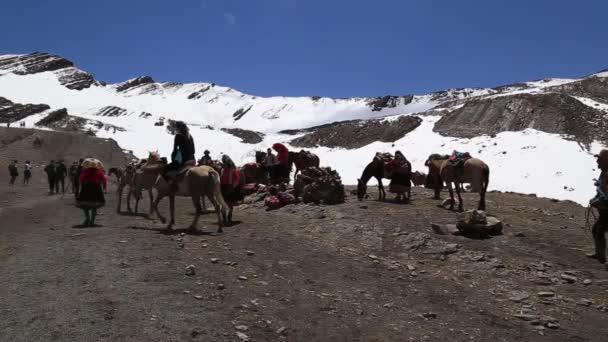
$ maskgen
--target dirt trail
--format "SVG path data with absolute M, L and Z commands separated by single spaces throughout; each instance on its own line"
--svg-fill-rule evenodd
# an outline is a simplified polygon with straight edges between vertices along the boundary
M 241 207 L 234 213 L 243 223 L 227 228 L 223 234 L 163 234 L 161 223 L 136 216 L 115 215 L 116 197 L 108 194 L 108 206 L 103 209 L 99 228 L 75 229 L 82 218 L 71 197 L 45 196 L 43 184 L 23 190 L 32 192 L 7 210 L 0 211 L 0 283 L 1 341 L 71 341 L 94 340 L 121 341 L 239 341 L 238 331 L 254 341 L 444 341 L 602 341 L 608 332 L 605 322 L 608 313 L 600 311 L 601 305 L 608 305 L 608 272 L 583 257 L 590 243 L 580 228 L 585 211 L 574 204 L 507 194 L 488 194 L 489 212 L 505 220 L 505 234 L 488 240 L 472 240 L 461 237 L 434 235 L 429 222 L 444 223 L 453 221 L 456 214 L 437 208 L 428 191 L 415 190 L 413 204 L 407 206 L 371 201 L 360 203 L 351 195 L 345 205 L 327 207 L 297 205 L 266 213 L 258 204 Z M 193 216 L 190 200 L 180 199 L 177 205 L 177 228 L 186 227 Z M 536 327 L 514 315 L 528 315 L 546 325 L 547 317 L 555 319 L 559 328 Z M 215 215 L 206 215 L 199 225 L 206 233 L 215 231 Z M 560 276 L 569 270 L 578 280 L 568 284 Z M 184 275 L 188 264 L 197 267 L 195 276 Z M 556 293 L 550 297 L 538 297 L 541 291 Z M 470 205 L 475 196 L 465 195 Z M 167 202 L 160 205 L 166 212 Z M 583 285 L 588 278 L 593 284 Z

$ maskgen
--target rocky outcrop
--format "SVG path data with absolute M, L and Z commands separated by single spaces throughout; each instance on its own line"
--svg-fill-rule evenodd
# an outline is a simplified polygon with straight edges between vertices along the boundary
M 36 126 L 45 126 L 47 127 L 56 122 L 59 121 L 66 119 L 68 117 L 68 113 L 67 109 L 63 108 L 58 110 L 53 111 L 46 116 L 42 119 L 35 123 Z
M 240 119 L 248 112 L 252 109 L 253 105 L 252 105 L 247 108 L 241 108 L 236 111 L 233 115 L 234 121 L 238 121 Z
M 101 108 L 95 115 L 99 116 L 116 117 L 124 115 L 127 113 L 127 110 L 119 107 L 113 106 L 108 106 Z
M 93 76 L 85 72 L 74 67 L 74 63 L 62 57 L 40 52 L 35 52 L 30 54 L 13 56 L 9 55 L 5 56 L 0 56 L 0 70 L 6 70 L 19 75 L 25 75 L 51 71 L 55 72 L 61 84 L 70 89 L 81 90 L 89 87 L 94 84 L 103 85 L 103 83 L 96 81 Z
M 155 81 L 149 76 L 142 76 L 120 83 L 116 84 L 115 88 L 117 92 L 125 92 L 146 85 L 155 83 Z
M 592 77 L 594 76 L 577 81 L 568 83 L 558 86 L 546 88 L 549 91 L 557 92 L 573 96 L 577 96 L 589 98 L 599 102 L 608 104 L 608 78 L 604 77 Z
M 14 103 L 6 98 L 0 97 L 0 123 L 9 123 L 17 121 L 25 118 L 31 115 L 38 114 L 50 109 L 49 105 L 43 104 L 24 104 Z
M 237 128 L 231 129 L 225 128 L 220 129 L 225 132 L 233 135 L 241 139 L 241 142 L 249 144 L 256 144 L 262 142 L 264 137 L 263 133 L 246 130 Z
M 283 134 L 294 134 L 311 132 L 303 136 L 295 139 L 290 142 L 293 145 L 299 147 L 313 147 L 317 146 L 334 147 L 353 149 L 362 147 L 376 141 L 387 142 L 393 142 L 401 138 L 419 126 L 423 120 L 415 116 L 404 115 L 396 118 L 389 118 L 366 120 L 356 120 L 339 122 L 315 127 L 303 130 L 292 130 L 282 131 Z
M 205 92 L 207 92 L 210 88 L 211 90 L 212 85 L 208 85 L 203 87 L 199 90 L 190 94 L 188 97 L 188 99 L 192 100 L 201 98 Z
M 482 135 L 492 135 L 507 131 L 519 131 L 530 128 L 549 133 L 564 134 L 584 143 L 590 143 L 595 139 L 608 142 L 608 124 L 605 119 L 607 114 L 602 111 L 594 109 L 567 95 L 554 93 L 546 94 L 522 94 L 475 100 L 470 100 L 462 107 L 446 114 L 435 124 L 434 131 L 446 136 L 470 138 Z
M 414 97 L 413 95 L 396 96 L 386 95 L 388 96 L 372 98 L 367 101 L 367 105 L 374 111 L 380 111 L 385 108 L 393 108 L 399 105 L 405 105 L 411 103 Z

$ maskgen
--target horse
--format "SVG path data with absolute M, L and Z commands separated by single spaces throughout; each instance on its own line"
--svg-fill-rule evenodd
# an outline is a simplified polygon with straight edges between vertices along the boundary
M 452 183 L 454 184 L 459 201 L 459 211 L 463 212 L 463 203 L 461 195 L 462 182 L 471 184 L 471 192 L 478 192 L 480 195 L 478 210 L 486 210 L 485 196 L 489 182 L 490 169 L 488 165 L 481 160 L 476 158 L 470 158 L 464 161 L 462 172 L 458 172 L 455 166 L 450 161 L 448 155 L 444 155 L 432 154 L 424 164 L 429 167 L 429 179 L 434 180 L 435 192 L 435 199 L 440 199 L 440 192 L 443 186 L 443 181 L 446 182 L 450 195 L 451 201 L 450 210 L 454 210 L 454 197 Z
M 117 183 L 120 184 L 121 180 L 122 179 L 124 175 L 124 170 L 121 168 L 117 167 L 113 167 L 108 170 L 108 175 L 109 177 L 115 174 Z
M 317 155 L 304 150 L 299 151 L 301 152 L 288 152 L 288 159 L 291 170 L 291 164 L 295 165 L 296 171 L 295 169 L 294 179 L 298 172 L 309 167 L 319 167 L 320 163 L 320 159 Z
M 427 176 L 426 174 L 418 171 L 414 171 L 411 176 L 412 182 L 415 186 L 424 186 L 426 182 Z
M 153 188 L 157 189 L 157 195 L 151 206 L 153 211 L 158 217 L 162 223 L 166 222 L 166 218 L 159 213 L 158 206 L 159 202 L 165 197 L 169 197 L 170 211 L 170 220 L 166 228 L 167 230 L 171 230 L 175 222 L 175 196 L 180 196 L 191 197 L 194 206 L 196 210 L 195 217 L 189 228 L 191 230 L 196 230 L 196 226 L 202 212 L 200 200 L 202 196 L 206 196 L 214 206 L 218 219 L 218 233 L 223 232 L 223 223 L 225 219 L 228 206 L 225 202 L 221 193 L 220 176 L 218 172 L 208 165 L 194 166 L 186 170 L 181 180 L 178 182 L 177 187 L 172 186 L 161 176 L 161 172 L 166 164 L 160 158 L 158 152 L 151 152 L 146 164 L 141 167 L 142 177 L 144 174 L 147 180 L 155 178 Z
M 378 183 L 379 195 L 379 201 L 385 201 L 386 195 L 382 181 L 383 178 L 390 179 L 390 175 L 385 168 L 385 158 L 392 158 L 392 156 L 385 154 L 377 153 L 373 159 L 365 168 L 361 176 L 357 181 L 357 196 L 360 202 L 365 196 L 367 192 L 367 184 L 369 180 L 373 177 L 377 179 Z
M 124 189 L 128 186 L 129 188 L 126 199 L 127 203 L 127 210 L 129 213 L 133 213 L 130 204 L 130 198 L 134 195 L 136 199 L 135 208 L 135 214 L 138 210 L 138 205 L 141 198 L 141 187 L 138 188 L 136 185 L 137 181 L 137 175 L 138 165 L 132 163 L 125 166 L 123 174 L 119 182 L 117 190 L 118 201 L 117 208 L 117 213 L 121 212 L 122 197 Z M 152 203 L 153 196 L 150 188 L 149 195 L 150 203 Z

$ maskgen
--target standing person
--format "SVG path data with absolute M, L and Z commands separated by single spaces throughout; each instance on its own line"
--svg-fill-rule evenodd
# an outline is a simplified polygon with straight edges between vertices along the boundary
M 264 160 L 264 167 L 266 171 L 268 174 L 269 179 L 274 179 L 275 177 L 275 170 L 278 163 L 278 159 L 274 154 L 273 156 L 272 150 L 268 147 L 266 156 Z
M 97 209 L 105 205 L 104 189 L 106 185 L 107 181 L 103 167 L 103 165 L 98 159 L 88 158 L 83 161 L 82 167 L 82 171 L 79 177 L 80 188 L 77 197 L 77 207 L 81 208 L 84 211 L 85 219 L 81 227 L 94 227 L 97 214 Z
M 79 179 L 82 172 L 82 170 L 84 159 L 81 158 L 78 162 L 76 168 L 73 181 L 73 189 L 76 199 L 77 197 L 79 192 L 80 186 L 80 181 Z
M 242 189 L 240 172 L 232 160 L 228 155 L 222 155 L 222 161 L 223 167 L 221 171 L 220 181 L 221 185 L 222 194 L 229 207 L 229 211 L 227 217 L 224 217 L 224 221 L 229 224 L 232 223 L 232 213 L 234 205 L 240 201 L 242 201 L 244 197 Z
M 595 245 L 595 253 L 587 255 L 589 257 L 597 260 L 606 266 L 606 242 L 605 233 L 608 232 L 608 149 L 602 149 L 599 154 L 595 156 L 597 160 L 597 164 L 601 171 L 599 178 L 595 183 L 596 187 L 596 196 L 590 200 L 590 206 L 598 210 L 599 212 L 599 216 L 593 226 L 592 233 Z
M 388 163 L 386 167 L 391 171 L 391 181 L 389 187 L 390 192 L 397 194 L 396 199 L 397 202 L 407 202 L 409 199 L 409 193 L 411 189 L 411 164 L 400 151 L 395 151 L 395 158 Z
M 55 172 L 55 179 L 56 193 L 59 193 L 60 186 L 61 184 L 61 193 L 65 195 L 65 178 L 67 175 L 67 169 L 63 161 L 61 160 L 56 163 Z
M 30 179 L 32 174 L 31 173 L 32 167 L 30 163 L 30 161 L 26 161 L 24 165 L 24 173 L 23 184 L 25 185 L 29 185 Z
M 16 160 L 14 160 L 8 167 L 10 179 L 9 182 L 10 185 L 14 185 L 14 183 L 15 181 L 18 176 L 18 161 Z
M 275 166 L 275 174 L 276 178 L 280 178 L 281 180 L 285 180 L 289 182 L 290 167 L 289 162 L 289 152 L 287 148 L 283 144 L 279 143 L 272 144 L 272 147 L 277 153 L 278 165 Z
M 52 159 L 49 164 L 44 168 L 44 171 L 47 175 L 49 187 L 49 194 L 51 195 L 54 193 L 55 189 L 55 177 L 56 175 L 54 162 Z
M 77 175 L 78 167 L 79 165 L 77 161 L 74 161 L 70 167 L 69 166 L 68 175 L 72 186 L 71 189 L 72 193 L 76 193 L 77 191 L 77 185 L 76 187 L 77 179 Z

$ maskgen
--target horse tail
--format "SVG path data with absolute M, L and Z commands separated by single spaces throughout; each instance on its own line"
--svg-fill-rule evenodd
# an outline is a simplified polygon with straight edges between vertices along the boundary
M 213 183 L 212 186 L 212 190 L 217 203 L 220 207 L 220 211 L 223 213 L 227 212 L 226 211 L 229 207 L 227 203 L 226 203 L 222 194 L 220 176 L 218 172 L 214 170 L 210 170 L 209 172 L 209 176 L 211 177 Z
M 483 170 L 483 178 L 482 183 L 484 194 L 485 192 L 486 194 L 489 183 L 490 170 L 488 165 Z

